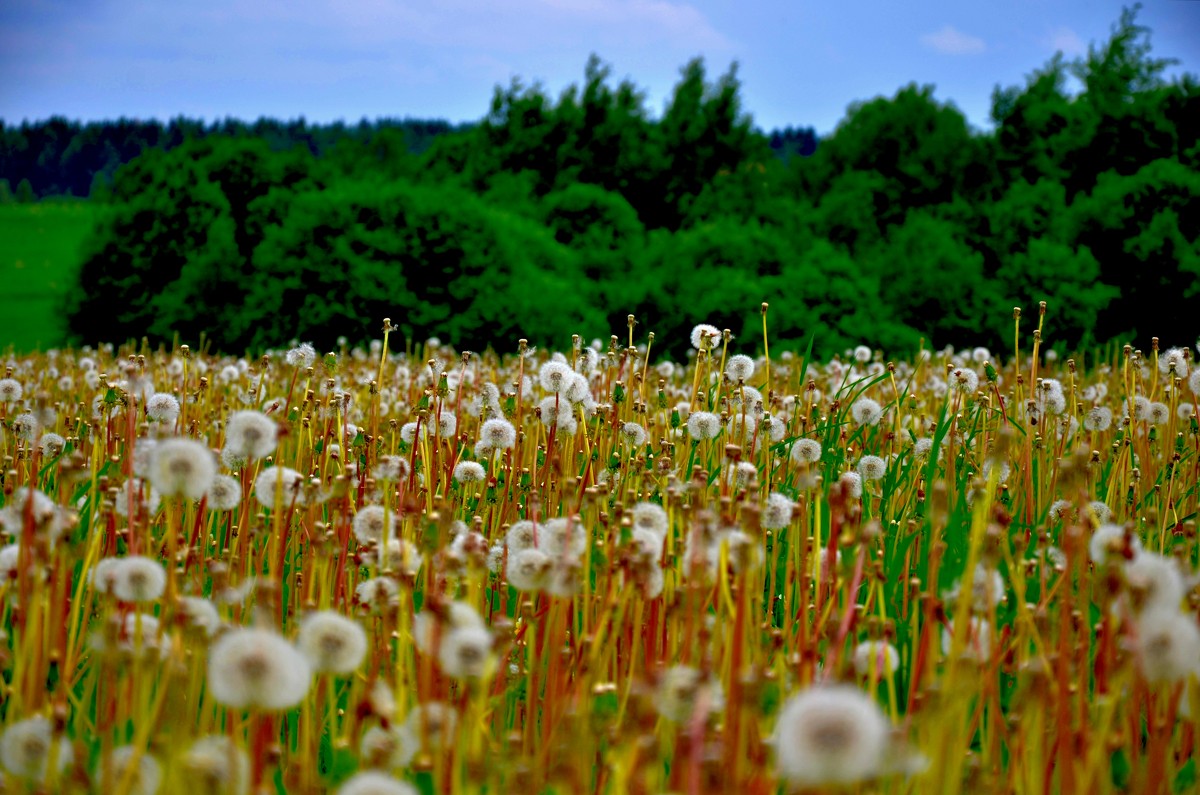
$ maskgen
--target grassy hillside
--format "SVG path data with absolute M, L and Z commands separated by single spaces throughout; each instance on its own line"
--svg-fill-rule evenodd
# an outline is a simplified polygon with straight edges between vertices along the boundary
M 86 202 L 44 202 L 30 205 L 0 205 L 0 319 L 0 350 L 6 350 L 11 346 L 19 353 L 61 345 L 63 339 L 64 320 L 60 314 L 60 299 L 72 282 L 82 242 L 91 229 L 96 209 Z

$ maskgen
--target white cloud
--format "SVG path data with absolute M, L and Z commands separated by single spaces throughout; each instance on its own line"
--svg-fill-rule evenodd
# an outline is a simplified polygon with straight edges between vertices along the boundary
M 942 54 L 955 55 L 970 55 L 982 53 L 987 48 L 983 39 L 960 31 L 950 25 L 946 25 L 935 32 L 922 35 L 920 40 L 923 45 Z
M 1087 45 L 1074 30 L 1066 27 L 1060 27 L 1055 30 L 1046 38 L 1045 43 L 1056 52 L 1061 52 L 1068 57 L 1083 55 L 1087 53 Z

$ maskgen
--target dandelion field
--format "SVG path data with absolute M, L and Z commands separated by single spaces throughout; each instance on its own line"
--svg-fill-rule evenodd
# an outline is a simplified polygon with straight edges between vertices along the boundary
M 944 349 L 891 360 L 862 346 L 828 362 L 793 352 L 771 354 L 769 312 L 763 304 L 761 340 L 697 325 L 687 361 L 670 362 L 630 318 L 628 334 L 559 351 L 457 352 L 433 340 L 400 354 L 388 320 L 375 343 L 322 354 L 302 343 L 249 359 L 198 351 L 106 346 L 9 358 L 0 388 L 4 464 L 0 580 L 4 620 L 1 761 L 4 792 L 368 793 L 1189 792 L 1197 783 L 1200 654 L 1196 521 L 1200 434 L 1195 413 L 1200 377 L 1188 348 L 1118 351 L 1109 362 L 1059 358 L 1040 344 L 1045 304 L 1033 319 L 1015 313 L 1010 351 Z

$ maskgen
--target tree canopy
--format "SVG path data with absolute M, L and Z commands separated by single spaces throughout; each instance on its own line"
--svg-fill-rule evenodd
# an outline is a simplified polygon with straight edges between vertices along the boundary
M 955 105 L 936 99 L 932 86 L 904 85 L 893 95 L 854 104 L 832 134 L 818 141 L 802 129 L 762 134 L 742 106 L 736 68 L 712 79 L 700 60 L 686 64 L 662 114 L 647 112 L 644 94 L 628 80 L 613 84 L 609 68 L 593 57 L 581 82 L 553 98 L 540 84 L 499 86 L 481 123 L 440 133 L 418 148 L 406 128 L 380 129 L 328 145 L 282 146 L 269 127 L 252 134 L 194 136 L 169 147 L 151 147 L 114 172 L 103 201 L 113 206 L 93 235 L 68 316 L 76 341 L 206 332 L 218 347 L 240 349 L 287 337 L 371 337 L 385 315 L 414 337 L 433 333 L 459 345 L 513 344 L 516 337 L 561 344 L 575 332 L 606 338 L 632 312 L 663 340 L 684 340 L 677 328 L 704 319 L 737 332 L 760 301 L 771 301 L 774 333 L 785 344 L 803 346 L 815 331 L 818 350 L 862 343 L 894 349 L 977 340 L 1000 346 L 1012 329 L 1008 307 L 1053 304 L 1045 340 L 1068 345 L 1190 333 L 1200 271 L 1200 87 L 1190 74 L 1168 80 L 1134 11 L 1126 11 L 1107 40 L 1072 62 L 1058 55 L 1017 86 L 996 87 L 990 131 L 973 130 Z

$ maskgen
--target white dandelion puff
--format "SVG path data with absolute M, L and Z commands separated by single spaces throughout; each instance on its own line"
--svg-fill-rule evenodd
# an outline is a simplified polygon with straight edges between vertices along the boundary
M 741 354 L 730 357 L 726 363 L 726 367 L 725 372 L 728 378 L 734 383 L 747 381 L 753 376 L 755 369 L 755 362 L 751 357 Z
M 307 658 L 282 636 L 266 629 L 238 628 L 226 633 L 214 644 L 209 653 L 207 677 L 208 691 L 217 702 L 232 708 L 253 708 L 275 711 L 291 708 L 303 700 L 311 685 L 312 671 Z
M 352 673 L 361 665 L 367 650 L 367 635 L 359 623 L 336 612 L 327 610 L 308 614 L 302 619 L 296 645 L 309 661 L 314 671 L 345 675 Z
M 227 422 L 225 448 L 233 455 L 245 460 L 256 461 L 265 458 L 275 450 L 277 445 L 278 427 L 275 421 L 265 414 L 251 410 L 244 410 L 233 413 Z
M 880 404 L 876 401 L 872 399 L 863 397 L 859 399 L 851 406 L 850 413 L 856 424 L 863 426 L 872 426 L 878 424 L 883 414 Z
M 790 698 L 783 706 L 778 716 L 774 738 L 779 776 L 792 783 L 807 786 L 846 785 L 872 778 L 878 774 L 888 749 L 890 724 L 873 699 L 855 687 L 842 685 L 812 687 Z
M 216 474 L 216 465 L 212 452 L 200 442 L 187 438 L 172 438 L 157 442 L 148 474 L 151 483 L 162 496 L 183 496 L 192 500 L 200 500 L 210 487 Z
M 721 431 L 721 423 L 718 415 L 708 412 L 698 411 L 690 414 L 687 420 L 687 429 L 690 436 L 696 440 L 714 439 Z

